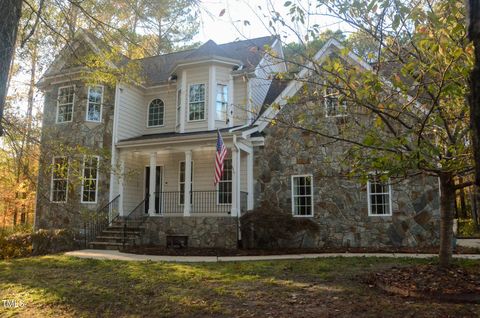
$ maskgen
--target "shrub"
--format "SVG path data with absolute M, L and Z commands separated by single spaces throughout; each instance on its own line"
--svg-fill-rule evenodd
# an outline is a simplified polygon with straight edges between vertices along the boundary
M 459 219 L 458 222 L 458 232 L 459 236 L 464 237 L 480 237 L 480 232 L 475 223 L 473 219 Z
M 294 218 L 291 213 L 271 204 L 267 202 L 263 202 L 259 207 L 244 214 L 241 218 L 241 226 L 243 247 L 248 248 L 272 248 L 285 247 L 291 245 L 293 240 L 297 235 L 302 234 L 303 236 L 297 247 L 303 247 L 304 239 L 306 235 L 314 235 L 318 232 L 319 228 L 318 224 L 309 219 L 303 218 Z
M 70 250 L 76 248 L 73 233 L 71 230 L 61 229 L 55 230 L 42 230 L 26 232 L 20 232 L 0 237 L 0 259 L 5 259 L 23 257 L 34 255 L 41 255 Z

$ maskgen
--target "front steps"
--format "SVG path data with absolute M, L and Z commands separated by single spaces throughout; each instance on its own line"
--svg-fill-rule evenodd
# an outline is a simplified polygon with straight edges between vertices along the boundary
M 96 249 L 119 250 L 125 247 L 136 245 L 140 244 L 144 231 L 143 222 L 139 221 L 135 222 L 130 220 L 127 227 L 124 227 L 124 222 L 120 220 L 115 222 L 107 228 L 102 231 L 100 235 L 96 236 L 95 241 L 88 243 L 88 247 L 92 249 Z

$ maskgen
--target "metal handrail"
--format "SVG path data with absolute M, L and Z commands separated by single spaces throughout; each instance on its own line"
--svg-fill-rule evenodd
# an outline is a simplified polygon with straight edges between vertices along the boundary
M 120 198 L 120 195 L 118 195 L 107 204 L 101 208 L 88 220 L 84 222 L 84 235 L 85 247 L 88 247 L 88 243 L 94 241 L 99 234 L 103 232 L 103 230 L 109 226 L 114 220 L 118 218 L 118 206 Z M 112 213 L 117 213 L 114 217 Z

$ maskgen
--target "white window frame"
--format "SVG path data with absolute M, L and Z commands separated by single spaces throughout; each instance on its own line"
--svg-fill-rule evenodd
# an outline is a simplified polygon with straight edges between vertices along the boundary
M 227 160 L 231 161 L 232 173 L 232 179 L 228 180 L 224 180 L 220 179 L 216 186 L 216 201 L 217 205 L 221 206 L 230 205 L 233 203 L 233 194 L 234 196 L 233 189 L 233 162 L 232 158 L 225 158 L 224 161 L 228 161 Z M 220 183 L 224 183 L 229 181 L 231 184 L 232 191 L 231 194 L 232 198 L 232 202 L 228 203 L 221 203 L 219 202 L 220 194 L 219 187 Z M 223 179 L 223 176 L 226 174 L 223 174 L 222 177 Z
M 187 93 L 188 101 L 187 118 L 187 122 L 199 122 L 204 121 L 206 120 L 208 115 L 207 112 L 207 93 L 208 95 L 207 87 L 206 83 L 192 83 L 188 85 L 188 89 Z M 203 85 L 204 87 L 204 97 L 203 101 L 204 107 L 204 117 L 201 119 L 190 120 L 190 107 L 191 103 L 200 103 L 199 101 L 193 102 L 191 102 L 190 97 L 190 91 L 191 87 L 196 85 Z
M 70 163 L 68 158 L 65 156 L 54 156 L 52 159 L 52 171 L 51 176 L 50 195 L 50 202 L 53 203 L 66 203 L 68 200 L 68 195 L 69 175 Z M 65 196 L 65 201 L 53 201 L 54 175 L 55 163 L 55 159 L 57 159 L 58 158 L 63 158 L 67 159 L 67 170 Z M 64 179 L 54 179 L 57 180 L 66 180 Z
M 344 117 L 348 116 L 347 109 L 347 102 L 344 100 L 341 105 L 339 97 L 340 94 L 337 89 L 328 86 L 328 84 L 325 80 L 324 85 L 324 95 L 323 93 L 324 101 L 325 117 L 329 118 Z M 336 114 L 334 115 L 329 115 L 327 102 L 328 104 L 328 99 L 336 99 L 337 106 L 336 104 L 335 110 Z M 336 93 L 332 93 L 328 94 L 328 89 L 332 90 L 337 91 Z M 339 113 L 339 110 L 341 106 L 343 109 L 343 113 Z M 338 95 L 335 98 L 334 95 Z
M 311 174 L 302 174 L 298 175 L 292 175 L 291 178 L 291 208 L 293 217 L 313 217 L 314 215 L 314 188 L 313 175 Z M 295 195 L 294 184 L 294 179 L 297 178 L 302 178 L 300 177 L 307 178 L 305 177 L 310 177 L 311 182 L 310 186 L 311 190 L 310 196 L 311 200 L 311 214 L 307 215 L 301 215 L 295 214 L 295 198 L 298 197 L 308 197 L 308 195 Z
M 176 102 L 176 128 L 178 128 L 181 124 L 181 105 L 182 89 L 180 88 L 181 89 L 177 89 Z
M 76 85 L 72 84 L 73 85 L 67 85 L 59 87 L 57 93 L 57 101 L 55 124 L 69 123 L 73 121 L 74 109 L 76 93 L 75 95 L 76 87 Z M 72 115 L 70 120 L 68 121 L 59 121 L 59 109 L 61 105 L 60 104 L 60 93 L 61 89 L 67 88 L 71 88 L 69 87 L 73 87 L 73 91 L 72 108 Z M 62 106 L 64 105 L 68 105 L 66 104 L 62 104 Z
M 98 191 L 99 185 L 98 181 L 99 179 L 99 175 L 100 157 L 98 156 L 90 156 L 84 155 L 82 169 L 82 174 L 81 195 L 81 203 L 88 204 L 96 204 L 98 201 Z M 85 172 L 85 166 L 87 158 L 96 158 L 97 160 L 97 164 L 95 184 L 96 184 L 95 191 L 95 201 L 84 201 L 83 196 L 84 192 Z
M 179 161 L 178 172 L 178 190 L 180 194 L 178 203 L 180 206 L 184 206 L 184 203 L 181 203 L 181 194 L 182 192 L 181 188 L 181 184 L 185 184 L 185 181 L 181 182 L 181 164 L 186 162 L 184 161 L 186 160 L 181 160 L 183 161 Z M 191 200 L 190 205 L 193 205 L 193 193 L 194 177 L 195 171 L 194 166 L 194 162 L 195 161 L 191 160 L 191 190 L 190 188 L 191 194 Z M 184 171 L 185 176 L 186 178 L 186 175 Z M 186 170 L 186 166 L 185 164 L 185 168 Z
M 388 192 L 381 193 L 371 193 L 370 186 L 372 182 L 371 181 L 371 177 L 374 177 L 379 175 L 375 173 L 371 173 L 367 181 L 367 196 L 368 212 L 368 216 L 379 217 L 388 217 L 392 216 L 392 187 L 390 177 L 387 182 L 388 184 Z M 388 213 L 386 214 L 377 214 L 372 213 L 371 198 L 371 194 L 376 195 L 381 194 L 385 195 L 388 194 L 388 202 L 389 206 Z
M 102 85 L 93 85 L 88 87 L 87 96 L 86 115 L 86 121 L 89 122 L 93 122 L 98 123 L 102 122 L 103 105 L 104 99 L 104 86 Z M 89 119 L 89 110 L 90 102 L 89 97 L 91 89 L 95 87 L 100 87 L 101 89 L 101 98 L 100 109 L 99 120 L 95 120 Z
M 228 102 L 229 98 L 229 85 L 224 83 L 217 82 L 215 88 L 216 92 L 215 97 L 215 120 L 217 121 L 221 121 L 226 123 L 228 120 L 229 116 L 228 111 L 229 113 L 229 106 Z M 223 101 L 218 100 L 218 87 L 220 86 L 226 88 L 226 96 L 223 96 L 227 99 L 226 100 L 222 102 Z M 224 118 L 217 118 L 218 111 L 216 106 L 220 103 L 225 106 Z
M 147 116 L 146 121 L 147 119 L 147 128 L 151 128 L 164 127 L 165 125 L 165 118 L 166 106 L 164 100 L 161 98 L 158 97 L 151 99 L 147 106 Z M 153 101 L 155 101 L 156 100 L 160 100 L 163 104 L 163 111 L 162 124 L 160 125 L 149 125 L 150 110 L 150 106 Z

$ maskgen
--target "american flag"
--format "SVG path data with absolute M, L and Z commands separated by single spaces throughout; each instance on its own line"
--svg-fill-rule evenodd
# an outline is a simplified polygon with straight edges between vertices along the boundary
M 219 130 L 217 130 L 217 139 L 216 148 L 215 169 L 215 176 L 214 185 L 215 185 L 220 181 L 224 171 L 224 160 L 227 153 L 227 150 L 225 146 Z

